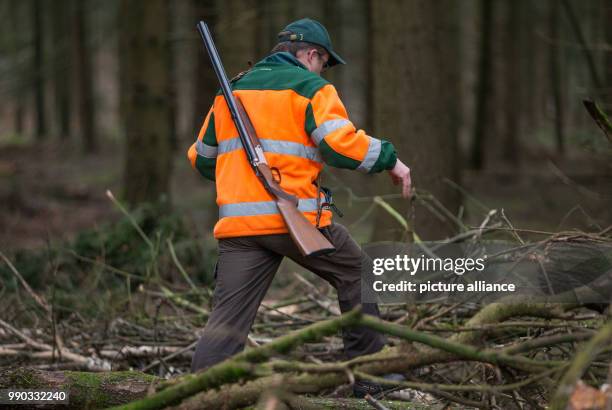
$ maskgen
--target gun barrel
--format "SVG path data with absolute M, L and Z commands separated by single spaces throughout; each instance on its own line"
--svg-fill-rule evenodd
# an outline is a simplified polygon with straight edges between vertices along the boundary
M 249 161 L 253 164 L 257 159 L 257 154 L 248 136 L 245 124 L 238 112 L 237 104 L 231 88 L 230 83 L 225 71 L 208 27 L 204 21 L 200 21 L 196 26 L 204 42 L 207 51 L 212 63 L 215 72 L 221 86 L 222 91 L 230 112 L 239 134 L 240 139 L 248 157 Z

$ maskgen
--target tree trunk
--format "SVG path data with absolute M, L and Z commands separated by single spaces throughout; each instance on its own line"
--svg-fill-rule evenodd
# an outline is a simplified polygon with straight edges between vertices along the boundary
M 603 59 L 605 67 L 604 72 L 604 82 L 605 86 L 602 97 L 604 110 L 608 113 L 612 112 L 612 51 L 608 50 Z M 608 2 L 605 2 L 604 14 L 607 22 L 605 25 L 605 40 L 607 45 L 612 45 L 612 24 L 609 23 L 612 21 L 612 7 L 610 7 Z
M 73 0 L 73 24 L 74 70 L 76 82 L 76 97 L 80 138 L 83 145 L 83 151 L 89 153 L 95 152 L 97 148 L 94 119 L 94 101 L 92 81 L 92 72 L 91 51 L 89 50 L 87 25 L 86 18 L 86 8 L 88 3 L 84 0 Z
M 502 156 L 504 160 L 514 166 L 518 165 L 520 144 L 519 139 L 521 116 L 521 105 L 522 99 L 521 92 L 522 88 L 521 67 L 521 56 L 519 52 L 519 45 L 521 44 L 522 30 L 520 30 L 520 22 L 521 10 L 524 6 L 524 0 L 518 0 L 518 1 L 506 3 L 505 36 L 504 42 L 505 46 L 505 62 L 504 67 L 505 73 L 504 77 L 505 99 L 504 109 L 505 117 L 505 125 L 503 129 L 503 149 Z
M 553 93 L 554 111 L 554 117 L 556 144 L 557 153 L 561 155 L 565 152 L 564 141 L 564 114 L 562 101 L 561 78 L 561 62 L 558 54 L 560 38 L 559 24 L 560 12 L 560 7 L 559 0 L 551 0 L 550 4 L 549 19 L 549 35 L 550 39 L 549 58 L 549 62 L 551 89 Z
M 196 32 L 197 38 L 194 49 L 193 82 L 194 86 L 193 99 L 193 105 L 194 109 L 191 123 L 192 125 L 192 142 L 196 139 L 203 125 L 205 118 L 213 103 L 217 91 L 220 87 L 209 57 L 200 38 Z M 199 20 L 204 20 L 213 34 L 213 36 L 217 41 L 217 23 L 218 17 L 216 11 L 216 0 L 193 0 L 192 3 L 193 28 Z M 214 200 L 215 194 L 215 189 L 214 184 L 204 184 L 203 188 L 209 190 L 211 198 L 206 207 L 202 228 L 203 232 L 212 232 L 214 226 L 218 219 L 218 208 Z
M 51 17 L 53 22 L 52 33 L 54 51 L 53 62 L 53 75 L 55 131 L 63 140 L 70 136 L 70 84 L 69 80 L 70 76 L 69 51 L 69 39 L 68 35 L 70 4 L 69 0 L 59 0 L 54 3 Z
M 382 2 L 373 0 L 371 4 L 372 10 L 372 33 L 374 37 L 372 59 L 374 101 L 372 134 L 392 140 L 400 157 L 412 170 L 414 187 L 428 191 L 452 213 L 456 213 L 460 202 L 459 195 L 444 182 L 445 177 L 459 183 L 457 147 L 459 84 L 457 71 L 458 28 L 454 1 L 430 1 L 425 0 Z M 423 239 L 439 239 L 451 234 L 452 226 L 418 202 L 416 208 L 416 227 L 412 227 Z M 372 240 L 397 240 L 402 231 L 393 226 L 398 224 L 381 208 L 377 215 Z M 409 202 L 401 200 L 392 204 L 403 215 L 408 215 Z M 379 175 L 375 183 L 381 185 L 388 175 Z
M 195 91 L 193 95 L 194 115 L 193 121 L 194 126 L 193 132 L 194 140 L 198 133 L 204 122 L 205 117 L 213 102 L 216 92 L 219 88 L 218 82 L 209 58 L 198 35 L 198 40 L 194 49 L 196 60 L 194 67 L 194 85 Z M 195 31 L 195 24 L 201 20 L 205 20 L 214 36 L 217 20 L 217 16 L 215 12 L 215 5 L 217 3 L 213 0 L 193 0 L 193 25 Z
M 601 82 L 593 56 L 582 29 L 578 18 L 569 0 L 560 0 L 562 4 L 575 36 L 580 45 L 589 70 L 589 74 L 591 78 L 592 86 L 596 92 L 601 92 Z
M 169 51 L 168 35 L 169 23 L 169 12 L 167 0 L 122 0 L 120 6 L 120 62 L 122 119 L 126 142 L 124 176 L 124 197 L 131 204 L 158 200 L 164 195 L 169 193 L 169 183 L 171 171 L 171 149 L 169 136 L 172 131 L 171 113 Z
M 476 107 L 474 127 L 474 136 L 471 155 L 471 165 L 473 169 L 480 170 L 485 167 L 486 137 L 486 133 L 492 130 L 491 122 L 492 110 L 490 109 L 492 104 L 492 75 L 493 71 L 492 56 L 493 14 L 493 0 L 481 0 L 480 31 L 480 48 L 478 62 L 478 81 L 476 101 Z
M 13 129 L 16 134 L 20 136 L 23 134 L 24 126 L 24 78 L 24 74 L 22 70 L 13 68 L 13 91 L 12 95 L 13 99 Z M 22 51 L 20 48 L 22 41 L 24 29 L 20 23 L 20 3 L 16 2 L 9 2 L 9 7 L 10 51 L 11 57 L 19 62 Z
M 43 2 L 40 0 L 33 0 L 32 5 L 33 31 L 33 40 L 34 54 L 33 61 L 35 109 L 35 134 L 37 138 L 42 139 L 46 137 L 45 108 L 44 62 L 43 39 L 43 18 L 42 14 Z
M 156 377 L 136 371 L 131 371 L 100 373 L 95 373 L 72 371 L 47 371 L 25 368 L 6 368 L 0 370 L 0 389 L 39 389 L 43 388 L 50 389 L 67 390 L 69 395 L 69 404 L 66 408 L 63 404 L 60 408 L 79 409 L 105 408 L 125 403 L 145 396 L 150 386 L 158 380 Z M 19 408 L 29 408 L 21 406 Z
M 340 0 L 337 5 L 341 16 L 341 24 L 338 29 L 340 36 L 332 39 L 334 46 L 347 62 L 347 66 L 339 66 L 330 71 L 337 71 L 343 73 L 338 78 L 336 84 L 351 119 L 357 127 L 367 130 L 371 129 L 371 125 L 368 121 L 368 107 L 367 101 L 369 88 L 368 83 L 368 69 L 370 65 L 368 57 L 369 52 L 368 39 L 372 35 L 363 27 L 368 27 L 368 0 Z
M 537 80 L 536 62 L 536 48 L 535 44 L 537 40 L 536 28 L 539 20 L 537 14 L 537 7 L 529 1 L 525 1 L 522 8 L 521 23 L 524 28 L 524 32 L 521 38 L 522 69 L 523 87 L 524 96 L 522 112 L 521 116 L 523 120 L 523 128 L 527 133 L 531 133 L 536 127 L 537 109 L 535 88 Z
M 293 13 L 294 3 L 286 1 L 282 1 L 276 0 L 272 1 L 268 0 L 257 0 L 257 13 L 258 15 L 256 24 L 257 36 L 258 40 L 257 45 L 257 57 L 260 58 L 268 55 L 271 49 L 277 44 L 278 38 L 278 34 L 290 21 L 290 17 Z
M 219 18 L 216 33 L 216 42 L 227 74 L 230 79 L 240 72 L 249 69 L 248 62 L 256 63 L 257 57 L 257 32 L 256 28 L 257 14 L 257 9 L 255 0 L 225 0 L 227 1 L 217 2 L 217 7 Z

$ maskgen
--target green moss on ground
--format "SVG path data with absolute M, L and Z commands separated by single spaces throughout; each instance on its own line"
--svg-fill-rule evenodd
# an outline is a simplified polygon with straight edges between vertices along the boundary
M 124 371 L 104 373 L 93 373 L 87 372 L 65 371 L 66 381 L 63 388 L 70 390 L 70 399 L 71 405 L 77 405 L 83 408 L 103 408 L 118 404 L 124 403 L 136 398 L 136 394 L 128 389 L 122 390 L 113 389 L 112 386 L 122 385 L 125 386 L 135 383 L 150 384 L 158 380 L 155 376 L 136 371 Z

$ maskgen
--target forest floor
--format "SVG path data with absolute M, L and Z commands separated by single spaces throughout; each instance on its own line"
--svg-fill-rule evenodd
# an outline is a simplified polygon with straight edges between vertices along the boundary
M 210 303 L 211 266 L 203 266 L 201 261 L 214 264 L 210 224 L 215 219 L 214 188 L 191 169 L 182 151 L 175 156 L 171 195 L 175 213 L 186 218 L 188 231 L 163 231 L 164 221 L 158 224 L 159 231 L 150 231 L 148 248 L 129 223 L 136 221 L 136 210 L 128 219 L 105 194 L 107 188 L 120 198 L 123 162 L 120 148 L 108 146 L 99 154 L 86 156 L 67 143 L 63 148 L 51 143 L 34 146 L 23 144 L 0 147 L 0 251 L 18 266 L 12 273 L 2 264 L 7 279 L 1 291 L 0 309 L 7 316 L 0 333 L 4 355 L 0 360 L 0 369 L 12 369 L 18 363 L 46 370 L 141 370 L 164 377 L 187 373 L 195 336 L 204 325 Z M 571 155 L 561 160 L 533 151 L 516 170 L 499 164 L 484 172 L 465 171 L 460 185 L 465 193 L 463 220 L 468 227 L 481 225 L 488 209 L 502 209 L 514 228 L 534 231 L 516 231 L 521 235 L 542 240 L 540 231 L 553 232 L 576 230 L 593 233 L 601 232 L 612 223 L 612 166 L 603 155 Z M 293 275 L 278 275 L 257 316 L 249 344 L 266 346 L 292 329 L 340 314 L 331 289 L 293 271 Z M 479 316 L 478 306 L 446 306 L 441 317 L 437 305 L 419 305 L 404 309 L 386 305 L 381 312 L 383 319 L 402 323 L 410 319 L 410 326 L 449 337 L 456 332 L 467 345 L 481 340 L 471 331 L 455 332 Z M 553 337 L 566 329 L 578 329 L 581 341 L 601 327 L 605 317 L 582 309 L 568 319 L 564 313 L 547 334 L 528 331 L 542 322 L 527 323 L 527 336 Z M 341 359 L 341 339 L 333 335 L 322 341 L 307 344 L 291 353 L 292 359 L 318 364 Z M 347 215 L 341 220 L 360 242 L 367 242 L 373 219 L 363 216 L 367 201 L 351 207 L 341 190 L 336 200 Z M 354 408 L 355 402 L 342 402 L 350 393 L 346 381 L 338 380 L 320 389 L 336 408 Z M 379 193 L 348 173 L 335 173 L 330 179 L 335 185 L 351 187 L 361 198 Z M 432 383 L 443 383 L 435 374 L 471 374 L 471 369 L 438 363 L 434 370 L 420 376 Z M 68 362 L 48 364 L 53 358 L 55 328 L 73 357 Z M 503 334 L 486 340 L 498 346 L 520 342 L 519 336 Z M 444 401 L 425 395 L 414 401 L 445 406 Z M 543 392 L 521 392 L 527 400 L 543 400 Z M 21 274 L 34 290 L 23 290 L 17 279 Z M 43 340 L 32 354 L 31 338 Z M 559 243 L 579 235 L 560 235 Z M 21 249 L 33 250 L 24 256 L 17 257 Z M 22 334 L 6 325 L 21 326 Z M 146 217 L 138 222 L 146 231 Z M 56 244 L 63 251 L 51 253 Z M 485 382 L 490 375 L 482 368 Z M 96 234 L 80 236 L 94 229 Z M 36 293 L 49 300 L 41 302 Z M 402 346 L 394 339 L 392 345 Z

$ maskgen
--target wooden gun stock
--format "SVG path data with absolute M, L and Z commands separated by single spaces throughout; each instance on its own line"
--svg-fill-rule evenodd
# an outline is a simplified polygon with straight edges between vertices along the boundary
M 291 237 L 294 242 L 300 251 L 305 256 L 315 256 L 327 254 L 334 251 L 335 247 L 329 242 L 325 236 L 310 223 L 294 204 L 283 198 L 277 198 L 276 201 L 277 206 L 286 224 Z

